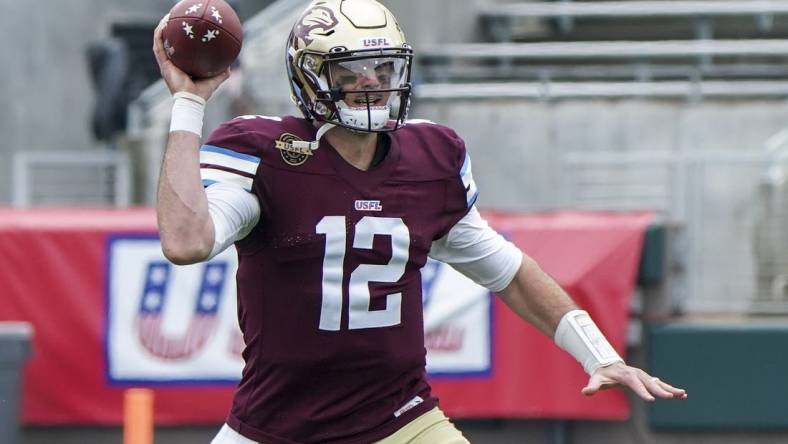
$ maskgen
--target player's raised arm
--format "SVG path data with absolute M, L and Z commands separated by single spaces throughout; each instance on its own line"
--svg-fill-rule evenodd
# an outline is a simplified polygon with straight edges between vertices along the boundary
M 214 224 L 210 217 L 208 201 L 200 175 L 200 153 L 203 114 L 206 102 L 218 87 L 229 75 L 229 69 L 211 78 L 194 80 L 171 62 L 166 55 L 162 39 L 162 32 L 168 18 L 166 15 L 154 31 L 153 49 L 162 77 L 175 98 L 169 135 L 161 170 L 158 190 L 157 217 L 163 251 L 167 258 L 177 264 L 188 264 L 205 260 L 211 253 L 214 243 Z

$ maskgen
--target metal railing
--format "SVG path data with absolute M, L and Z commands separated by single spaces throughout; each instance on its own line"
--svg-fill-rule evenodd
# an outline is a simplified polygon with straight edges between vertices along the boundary
M 609 1 L 587 2 L 568 1 L 554 2 L 526 2 L 506 4 L 499 4 L 481 9 L 481 14 L 486 17 L 517 17 L 521 18 L 542 17 L 635 17 L 663 16 L 667 17 L 688 16 L 765 15 L 788 14 L 788 2 L 777 0 L 761 0 L 721 1 L 717 0 L 697 1 L 674 0 L 670 1 L 633 1 Z
M 788 313 L 788 187 L 785 180 L 788 155 L 788 129 L 771 138 L 762 150 L 740 151 L 604 152 L 569 153 L 564 156 L 564 202 L 567 207 L 595 210 L 655 210 L 665 219 L 684 228 L 671 247 L 675 251 L 676 269 L 681 270 L 680 278 L 672 280 L 670 290 L 677 307 L 687 312 L 746 313 Z M 776 163 L 782 167 L 781 181 L 769 187 L 770 193 L 763 193 L 764 171 L 774 171 Z
M 420 77 L 429 82 L 461 82 L 467 79 L 487 81 L 495 79 L 507 79 L 512 80 L 537 79 L 542 82 L 565 79 L 573 80 L 630 79 L 638 81 L 687 79 L 695 81 L 711 77 L 730 80 L 783 79 L 788 55 L 788 41 L 780 39 L 757 39 L 723 40 L 698 39 L 694 40 L 537 42 L 523 43 L 471 43 L 436 45 L 419 49 L 417 60 Z
M 788 81 L 772 80 L 725 81 L 719 80 L 703 81 L 616 82 L 610 81 L 586 82 L 512 82 L 448 83 L 426 83 L 417 85 L 415 89 L 415 98 L 422 100 L 508 99 L 556 99 L 579 98 L 618 98 L 637 97 L 670 98 L 698 98 L 705 97 L 728 98 L 746 97 L 785 98 L 788 94 Z
M 694 31 L 696 38 L 709 38 L 713 33 L 713 19 L 717 17 L 743 17 L 752 16 L 760 32 L 769 32 L 774 26 L 774 17 L 788 14 L 788 3 L 778 0 L 760 0 L 722 1 L 716 0 L 696 1 L 673 0 L 669 1 L 623 1 L 576 2 L 572 1 L 542 2 L 529 2 L 493 5 L 480 9 L 480 15 L 488 25 L 491 34 L 499 41 L 507 41 L 511 39 L 514 22 L 524 19 L 547 18 L 557 19 L 560 32 L 572 31 L 575 20 L 621 18 L 663 18 L 674 20 L 686 18 L 694 21 Z
M 42 205 L 91 205 L 125 207 L 131 204 L 131 178 L 129 157 L 126 152 L 81 150 L 79 151 L 38 151 L 14 153 L 13 186 L 12 205 L 19 207 Z
M 440 59 L 455 59 L 478 60 L 502 58 L 511 59 L 644 59 L 667 58 L 691 58 L 701 56 L 774 56 L 783 57 L 788 56 L 788 41 L 781 39 L 696 39 L 692 40 L 627 41 L 557 42 L 509 43 L 476 43 L 448 44 L 426 47 L 419 51 L 420 60 L 430 59 L 436 62 Z

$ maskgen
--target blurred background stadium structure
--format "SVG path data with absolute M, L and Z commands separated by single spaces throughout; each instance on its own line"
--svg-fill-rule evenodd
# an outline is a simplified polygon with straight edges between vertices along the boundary
M 669 229 L 666 278 L 657 290 L 641 290 L 633 307 L 634 318 L 671 319 L 735 318 L 737 323 L 788 312 L 788 0 L 553 1 L 547 2 L 476 0 L 384 0 L 399 18 L 416 51 L 412 117 L 430 119 L 458 129 L 473 156 L 481 207 L 534 212 L 566 208 L 615 211 L 654 210 Z M 0 164 L 0 203 L 23 207 L 45 205 L 153 205 L 160 158 L 168 130 L 171 99 L 158 75 L 150 50 L 151 30 L 173 2 L 161 0 L 113 1 L 70 0 L 32 8 L 20 2 L 4 2 L 4 32 L 16 36 L 14 45 L 5 45 L 6 79 L 0 86 L 5 102 L 0 151 L 11 161 Z M 233 3 L 245 22 L 245 41 L 238 69 L 208 106 L 206 130 L 235 114 L 294 114 L 282 61 L 284 39 L 306 0 L 246 0 Z M 570 433 L 572 442 L 684 442 L 688 434 L 656 435 L 645 424 L 646 407 L 635 406 L 635 419 L 626 425 L 576 424 Z M 497 422 L 472 425 L 470 436 L 502 436 L 497 442 L 521 442 L 525 435 L 539 442 L 541 436 L 524 424 Z M 788 434 L 751 433 L 731 436 L 701 435 L 701 442 L 787 442 Z M 29 442 L 46 435 L 31 429 Z M 560 442 L 562 428 L 548 439 Z M 641 343 L 635 327 L 632 344 Z

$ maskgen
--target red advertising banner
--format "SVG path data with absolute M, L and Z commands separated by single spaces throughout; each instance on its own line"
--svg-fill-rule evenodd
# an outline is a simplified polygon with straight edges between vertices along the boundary
M 158 424 L 218 424 L 224 420 L 242 364 L 234 307 L 234 251 L 228 251 L 208 264 L 176 268 L 162 259 L 156 235 L 155 213 L 150 209 L 112 210 L 8 210 L 0 210 L 0 320 L 26 320 L 34 325 L 33 356 L 25 367 L 22 417 L 29 424 L 119 424 L 122 419 L 122 393 L 128 387 L 147 386 L 155 388 L 155 419 Z M 613 391 L 585 399 L 579 392 L 588 380 L 581 367 L 547 338 L 512 314 L 500 301 L 432 266 L 430 272 L 436 279 L 424 274 L 427 335 L 431 381 L 445 411 L 455 417 L 626 419 L 630 411 L 624 393 Z M 630 214 L 563 212 L 540 215 L 484 212 L 490 224 L 535 258 L 594 318 L 619 352 L 624 354 L 629 302 L 635 283 L 644 231 L 652 216 L 644 213 Z M 441 293 L 467 287 L 467 301 L 462 309 L 436 305 Z M 430 319 L 441 320 L 443 327 L 432 328 Z M 457 325 L 444 326 L 448 317 Z

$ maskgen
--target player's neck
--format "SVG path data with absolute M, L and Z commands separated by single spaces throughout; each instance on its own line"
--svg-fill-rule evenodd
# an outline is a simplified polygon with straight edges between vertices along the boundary
M 355 132 L 342 127 L 336 127 L 327 132 L 324 136 L 346 162 L 358 169 L 365 171 L 370 168 L 373 160 L 377 143 L 378 133 Z

